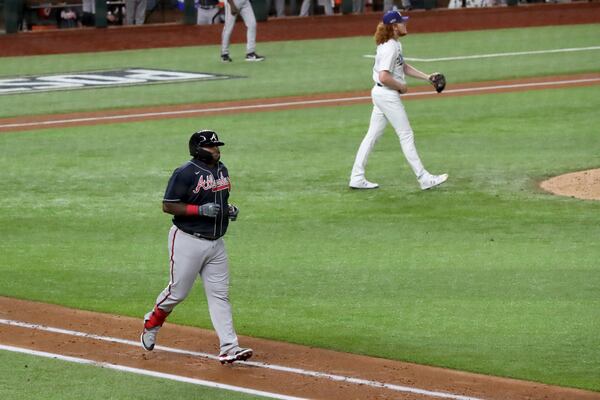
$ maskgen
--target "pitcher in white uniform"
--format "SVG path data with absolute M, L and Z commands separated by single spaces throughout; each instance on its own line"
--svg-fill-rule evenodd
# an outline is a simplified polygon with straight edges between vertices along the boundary
M 377 140 L 381 137 L 388 122 L 390 122 L 399 138 L 401 147 L 405 157 L 413 171 L 422 190 L 426 190 L 442 184 L 448 179 L 448 174 L 432 175 L 425 169 L 417 152 L 414 141 L 414 135 L 401 99 L 401 94 L 407 93 L 406 75 L 424 80 L 429 80 L 429 76 L 406 63 L 403 58 L 401 44 L 398 39 L 407 34 L 406 22 L 409 18 L 394 10 L 384 14 L 382 22 L 378 24 L 375 35 L 375 40 L 377 44 L 377 52 L 373 69 L 373 78 L 375 85 L 371 91 L 373 107 L 369 128 L 358 150 L 352 170 L 349 186 L 354 189 L 374 189 L 380 186 L 376 183 L 368 181 L 365 177 L 365 170 L 369 156 Z

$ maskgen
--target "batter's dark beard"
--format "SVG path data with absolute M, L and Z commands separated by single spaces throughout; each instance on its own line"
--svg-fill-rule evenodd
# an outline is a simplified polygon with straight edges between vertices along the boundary
M 218 160 L 218 159 L 215 161 L 213 154 L 205 150 L 201 149 L 197 149 L 196 153 L 194 158 L 207 164 L 214 164 L 219 161 Z

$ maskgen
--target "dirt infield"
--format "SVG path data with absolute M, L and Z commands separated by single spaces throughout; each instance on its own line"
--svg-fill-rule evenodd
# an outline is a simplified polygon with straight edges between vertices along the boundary
M 0 36 L 0 57 L 88 52 L 220 44 L 222 25 L 208 25 L 200 26 L 171 23 L 139 26 L 116 26 L 103 29 L 90 28 L 27 32 Z M 587 23 L 600 23 L 600 1 L 563 4 L 543 4 L 521 5 L 515 7 L 417 10 L 409 12 L 411 33 L 440 32 Z M 293 17 L 272 19 L 258 24 L 257 33 L 257 43 L 270 41 L 314 39 L 372 35 L 382 13 L 367 13 L 362 15 L 346 15 L 318 16 L 305 18 Z M 245 43 L 244 23 L 238 21 L 239 26 L 233 30 L 232 43 Z
M 256 353 L 250 362 L 223 366 L 215 360 L 206 357 L 168 351 L 174 349 L 213 354 L 217 352 L 217 338 L 212 331 L 166 323 L 159 335 L 159 345 L 167 347 L 147 353 L 138 343 L 142 320 L 138 319 L 71 309 L 53 305 L 0 297 L 0 340 L 1 344 L 172 374 L 304 398 L 337 400 L 360 399 L 430 399 L 442 398 L 467 399 L 508 399 L 599 400 L 600 393 L 559 387 L 517 380 L 500 378 L 332 351 L 247 337 L 239 337 L 243 344 L 252 347 Z M 57 328 L 85 334 L 77 336 L 69 332 L 48 332 L 45 327 Z M 11 325 L 11 321 L 38 325 L 19 326 Z M 318 372 L 329 376 L 310 376 L 304 372 Z M 278 367 L 286 367 L 295 369 L 291 371 L 274 370 Z M 333 380 L 342 376 L 345 380 Z
M 590 169 L 592 170 L 580 171 L 561 175 L 541 182 L 540 187 L 545 190 L 556 195 L 565 196 L 587 200 L 600 200 L 600 169 Z

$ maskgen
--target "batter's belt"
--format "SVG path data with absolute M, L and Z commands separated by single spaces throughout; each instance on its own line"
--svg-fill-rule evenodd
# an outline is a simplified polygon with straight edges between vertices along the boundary
M 196 232 L 190 231 L 186 229 L 182 229 L 181 227 L 177 227 L 178 229 L 187 234 L 195 237 L 199 239 L 203 239 L 211 241 L 213 241 L 217 240 L 221 237 L 212 237 Z

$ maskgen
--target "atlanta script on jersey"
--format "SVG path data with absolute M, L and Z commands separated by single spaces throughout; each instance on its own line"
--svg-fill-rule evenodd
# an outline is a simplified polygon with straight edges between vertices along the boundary
M 187 204 L 200 205 L 210 203 L 218 203 L 221 207 L 221 211 L 215 218 L 200 216 L 173 216 L 173 224 L 183 231 L 190 234 L 213 240 L 217 239 L 226 233 L 229 221 L 228 216 L 228 201 L 231 184 L 227 168 L 220 161 L 216 166 L 212 167 L 196 159 L 192 159 L 175 170 L 170 179 L 162 202 L 181 202 Z

